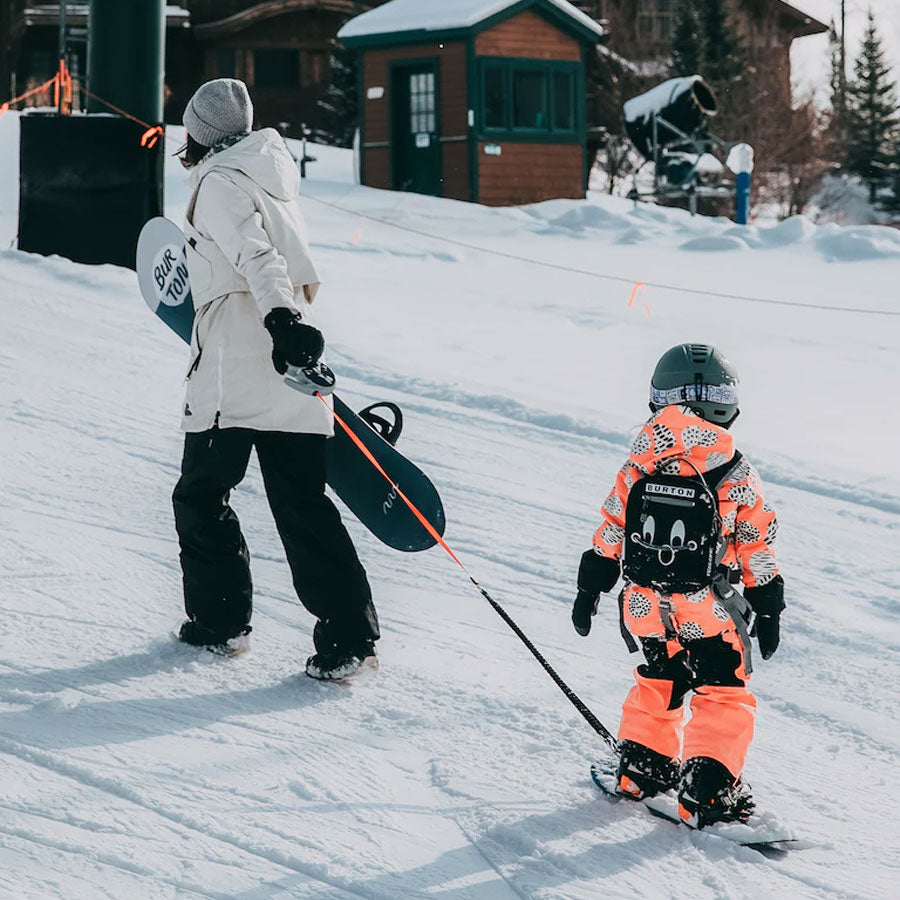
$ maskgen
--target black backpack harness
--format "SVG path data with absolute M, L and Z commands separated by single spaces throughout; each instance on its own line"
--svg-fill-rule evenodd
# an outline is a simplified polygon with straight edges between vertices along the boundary
M 675 459 L 686 462 L 696 473 L 690 476 L 664 474 L 658 471 L 637 481 L 630 491 L 625 512 L 625 533 L 623 545 L 622 573 L 628 583 L 652 589 L 660 595 L 659 607 L 667 641 L 677 637 L 672 604 L 668 597 L 674 593 L 688 593 L 710 588 L 730 616 L 743 643 L 746 673 L 752 672 L 749 624 L 751 614 L 749 605 L 743 596 L 732 584 L 732 571 L 722 564 L 730 542 L 723 539 L 722 520 L 719 510 L 718 491 L 742 461 L 742 455 L 737 451 L 732 459 L 704 474 L 686 456 Z M 624 622 L 625 585 L 619 597 L 620 630 L 631 653 L 639 648 Z

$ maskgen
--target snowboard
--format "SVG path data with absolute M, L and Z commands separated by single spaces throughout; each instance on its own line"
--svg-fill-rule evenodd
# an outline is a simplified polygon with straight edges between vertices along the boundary
M 747 823 L 733 822 L 717 822 L 702 829 L 702 834 L 710 834 L 750 848 L 770 857 L 781 857 L 788 851 L 809 848 L 809 844 L 801 840 L 772 814 L 755 811 Z M 673 791 L 643 800 L 635 800 L 623 796 L 616 791 L 617 779 L 617 762 L 611 760 L 597 761 L 591 768 L 591 777 L 599 789 L 613 802 L 621 801 L 644 809 L 651 815 L 692 830 L 697 830 L 680 818 L 678 811 L 678 801 Z
M 398 487 L 421 512 L 439 534 L 443 535 L 446 524 L 443 506 L 438 492 L 428 477 L 393 447 L 402 420 L 395 406 L 396 427 L 392 435 L 381 416 L 369 414 L 370 407 L 362 413 L 391 439 L 391 443 L 333 393 L 334 411 L 379 463 L 388 477 L 378 472 L 339 424 L 335 422 L 335 436 L 326 442 L 326 475 L 328 484 L 342 501 L 368 530 L 389 547 L 406 552 L 423 551 L 437 543 L 398 495 Z M 190 343 L 194 314 L 183 232 L 174 222 L 157 216 L 146 223 L 138 239 L 136 267 L 141 293 L 150 309 L 185 342 Z M 388 408 L 393 404 L 378 404 Z M 286 385 L 292 384 L 286 376 Z

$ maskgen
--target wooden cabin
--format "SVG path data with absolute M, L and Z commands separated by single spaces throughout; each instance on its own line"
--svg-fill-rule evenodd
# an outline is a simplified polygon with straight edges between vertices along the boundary
M 360 57 L 360 167 L 362 184 L 378 188 L 404 190 L 500 206 L 585 196 L 588 170 L 585 115 L 585 59 L 605 34 L 603 27 L 565 0 L 450 0 L 426 3 L 421 0 L 393 0 L 349 21 L 338 34 L 346 46 L 356 48 Z

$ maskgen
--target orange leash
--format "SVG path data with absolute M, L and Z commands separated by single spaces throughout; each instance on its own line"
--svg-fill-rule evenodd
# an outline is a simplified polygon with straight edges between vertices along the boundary
M 614 752 L 618 752 L 617 741 L 610 731 L 605 727 L 581 699 L 563 680 L 507 612 L 492 598 L 488 592 L 469 572 L 465 566 L 428 520 L 409 499 L 388 474 L 362 441 L 333 409 L 329 405 L 321 393 L 316 392 L 315 396 L 319 398 L 332 414 L 335 420 L 375 469 L 391 484 L 392 488 L 403 501 L 429 534 L 447 553 L 456 563 L 491 606 L 524 644 L 564 694 L 583 717 Z

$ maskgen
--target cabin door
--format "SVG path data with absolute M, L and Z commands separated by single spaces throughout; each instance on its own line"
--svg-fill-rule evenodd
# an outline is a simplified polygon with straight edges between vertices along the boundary
M 428 61 L 397 65 L 393 68 L 391 116 L 393 159 L 393 189 L 438 196 L 442 194 L 440 171 L 441 167 L 437 102 L 437 61 Z

